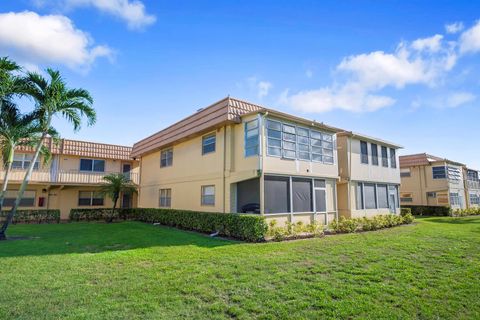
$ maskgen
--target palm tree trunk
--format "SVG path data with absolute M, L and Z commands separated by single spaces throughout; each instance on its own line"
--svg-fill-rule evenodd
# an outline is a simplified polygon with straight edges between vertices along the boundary
M 2 211 L 3 205 L 4 200 L 8 184 L 10 174 L 12 166 L 12 162 L 10 161 L 8 161 L 6 167 L 6 169 L 4 179 L 2 186 L 2 189 L 0 193 L 0 212 Z
M 0 230 L 0 240 L 6 240 L 6 231 L 12 220 L 20 204 L 20 202 L 23 196 L 27 186 L 31 178 L 35 163 L 38 158 L 41 148 L 43 141 L 46 137 L 46 133 L 44 132 L 36 146 L 36 150 L 33 158 L 31 161 L 27 171 L 21 185 L 16 198 L 15 202 L 8 215 L 6 220 L 3 224 Z M 50 125 L 46 126 L 50 128 Z
M 117 205 L 118 199 L 119 198 L 116 194 L 113 199 L 113 204 L 111 216 L 108 222 L 113 222 L 115 211 Z

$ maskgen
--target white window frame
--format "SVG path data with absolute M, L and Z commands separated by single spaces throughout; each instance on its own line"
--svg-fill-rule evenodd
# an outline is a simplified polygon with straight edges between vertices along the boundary
M 21 170 L 25 170 L 29 168 L 30 163 L 33 158 L 34 154 L 26 153 L 14 153 L 13 161 L 12 165 L 12 169 Z M 34 170 L 38 170 L 40 167 L 39 159 L 37 158 L 34 165 Z M 21 165 L 19 166 L 15 163 L 20 163 Z
M 215 206 L 215 198 L 216 190 L 215 185 L 205 185 L 201 186 L 201 205 L 204 206 Z M 213 194 L 206 194 L 207 187 L 208 188 L 213 188 Z M 210 203 L 206 201 L 206 197 L 213 197 L 213 203 Z
M 244 129 L 244 157 L 258 156 L 260 153 L 260 143 L 259 139 L 260 135 L 260 122 L 258 118 L 247 122 L 245 122 Z M 256 136 L 256 144 L 249 146 L 247 146 L 248 141 L 252 141 Z M 247 149 L 254 149 L 252 148 L 256 148 L 256 152 L 252 153 L 251 154 L 247 153 Z M 255 131 L 256 129 L 256 135 L 249 136 L 250 133 Z M 249 125 L 256 123 L 256 126 L 249 128 Z
M 100 192 L 96 191 L 81 190 L 78 192 L 78 196 L 77 203 L 78 207 L 98 206 L 105 206 L 105 195 Z M 80 204 L 80 199 L 88 199 L 85 197 L 81 198 L 80 195 L 82 193 L 89 193 L 90 195 L 89 200 L 90 198 L 90 200 L 89 204 Z M 102 204 L 93 204 L 94 200 L 95 199 L 102 199 Z M 97 195 L 97 197 L 93 196 L 96 195 Z M 101 196 L 101 197 L 99 196 L 100 194 Z
M 160 167 L 162 168 L 169 167 L 173 165 L 173 147 L 168 148 L 163 150 L 161 150 L 160 157 Z M 163 163 L 164 159 L 166 163 L 164 165 Z
M 85 172 L 96 173 L 105 172 L 106 164 L 106 160 L 104 159 L 83 158 L 82 158 L 80 158 L 79 165 L 79 171 L 81 172 Z M 85 170 L 81 168 L 81 164 L 82 160 L 90 160 L 92 161 L 92 165 L 91 170 Z M 95 162 L 103 162 L 103 170 L 101 171 L 94 170 L 95 166 Z
M 207 134 L 203 136 L 202 137 L 202 155 L 204 155 L 217 152 L 216 151 L 216 133 L 214 132 L 212 133 Z M 204 148 L 206 147 L 204 146 L 212 145 L 213 143 L 214 147 L 213 150 L 205 152 Z M 205 143 L 207 140 L 212 139 L 213 137 L 213 142 Z
M 171 208 L 172 190 L 171 188 L 161 188 L 163 189 L 159 189 L 159 207 L 162 208 Z

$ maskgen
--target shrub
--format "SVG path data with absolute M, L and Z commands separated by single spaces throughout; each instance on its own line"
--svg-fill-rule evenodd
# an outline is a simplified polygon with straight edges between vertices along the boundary
M 412 209 L 410 208 L 406 208 L 402 207 L 401 210 L 400 215 L 403 216 L 407 215 L 408 214 L 412 214 Z
M 365 218 L 352 218 L 348 219 L 342 216 L 339 220 L 334 220 L 328 227 L 335 232 L 342 233 L 352 233 L 358 231 L 371 231 L 395 226 L 403 224 L 409 224 L 413 222 L 415 217 L 410 213 L 405 213 L 403 216 L 399 215 L 378 215 L 371 218 L 363 217 Z
M 13 223 L 60 223 L 60 210 L 54 209 L 34 209 L 30 210 L 18 210 L 15 215 L 12 222 Z M 10 211 L 2 211 L 0 214 L 0 221 L 4 222 L 9 212 Z
M 451 211 L 451 216 L 455 217 L 459 217 L 475 215 L 480 215 L 480 207 L 474 207 L 476 208 L 460 209 L 456 209 Z
M 115 211 L 114 216 L 114 220 L 122 219 L 127 220 L 133 220 L 151 223 L 158 223 L 162 225 L 174 227 L 181 229 L 190 230 L 206 233 L 210 233 L 218 231 L 220 235 L 236 238 L 252 242 L 262 241 L 266 235 L 268 227 L 264 217 L 257 215 L 227 214 L 223 213 L 190 211 L 186 210 L 147 208 L 133 208 L 129 209 L 120 209 Z M 106 220 L 112 212 L 111 209 L 72 209 L 70 213 L 70 220 L 75 221 L 91 221 Z
M 410 208 L 413 215 L 426 216 L 447 216 L 451 215 L 451 208 L 449 207 L 437 206 L 426 206 L 404 205 L 406 206 L 402 206 L 402 209 Z
M 313 222 L 310 224 L 306 224 L 300 221 L 294 224 L 290 222 L 286 221 L 284 227 L 277 226 L 277 221 L 274 219 L 269 222 L 269 227 L 267 233 L 268 237 L 276 241 L 282 241 L 286 239 L 295 239 L 301 236 L 311 236 L 318 237 L 324 235 L 324 227 L 321 223 L 317 222 Z

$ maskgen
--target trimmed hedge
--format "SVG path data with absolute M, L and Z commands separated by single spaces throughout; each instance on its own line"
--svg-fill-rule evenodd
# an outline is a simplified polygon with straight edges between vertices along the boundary
M 17 210 L 12 222 L 13 224 L 18 223 L 60 223 L 60 210 L 54 209 L 34 209 L 30 210 Z M 10 211 L 2 211 L 0 214 L 0 222 L 4 222 L 9 212 Z
M 450 216 L 451 214 L 451 208 L 449 207 L 437 206 L 430 206 L 402 205 L 402 208 L 410 208 L 413 215 L 426 216 Z
M 467 216 L 480 215 L 480 207 L 475 207 L 477 208 L 459 209 L 452 210 L 451 215 L 451 216 L 456 217 L 462 217 Z
M 371 218 L 352 218 L 348 219 L 342 216 L 339 221 L 335 220 L 328 226 L 332 231 L 336 233 L 352 233 L 360 231 L 371 231 L 380 229 L 393 227 L 399 225 L 412 223 L 414 220 L 414 216 L 410 213 L 406 212 L 401 215 L 378 215 Z
M 207 233 L 219 232 L 219 235 L 230 237 L 252 242 L 263 241 L 268 229 L 268 225 L 263 217 L 256 215 L 231 214 L 170 209 L 144 208 L 134 208 L 130 209 L 120 209 L 115 211 L 114 216 L 114 220 L 124 219 L 140 221 L 150 223 L 158 223 L 162 225 L 174 227 L 186 230 L 190 230 Z M 70 213 L 70 220 L 75 221 L 93 221 L 106 220 L 112 213 L 112 209 L 72 209 Z
M 403 208 L 402 206 L 400 214 L 402 216 L 409 214 L 412 214 L 412 212 L 411 208 Z

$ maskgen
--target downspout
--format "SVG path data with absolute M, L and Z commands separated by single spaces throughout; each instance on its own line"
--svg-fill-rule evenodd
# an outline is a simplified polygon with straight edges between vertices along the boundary
M 266 121 L 265 120 L 268 115 L 268 111 L 267 111 L 262 115 L 260 115 L 259 133 L 259 137 L 260 141 L 259 146 L 259 154 L 258 165 L 260 177 L 259 176 L 260 186 L 260 214 L 263 215 L 265 210 L 264 205 L 264 194 L 265 196 L 264 189 L 264 174 L 263 165 L 264 149 L 265 125 Z
M 226 178 L 225 174 L 226 168 L 226 134 L 227 126 L 226 124 L 223 128 L 224 133 L 223 138 L 223 169 L 222 173 L 223 181 L 223 213 L 226 213 L 226 204 L 225 206 L 226 200 Z
M 347 204 L 348 204 L 347 208 L 349 212 L 350 216 L 351 214 L 352 207 L 351 204 L 351 160 L 351 137 L 348 137 L 347 152 L 348 150 L 348 163 L 347 161 L 348 169 L 348 188 L 347 193 L 348 199 Z

